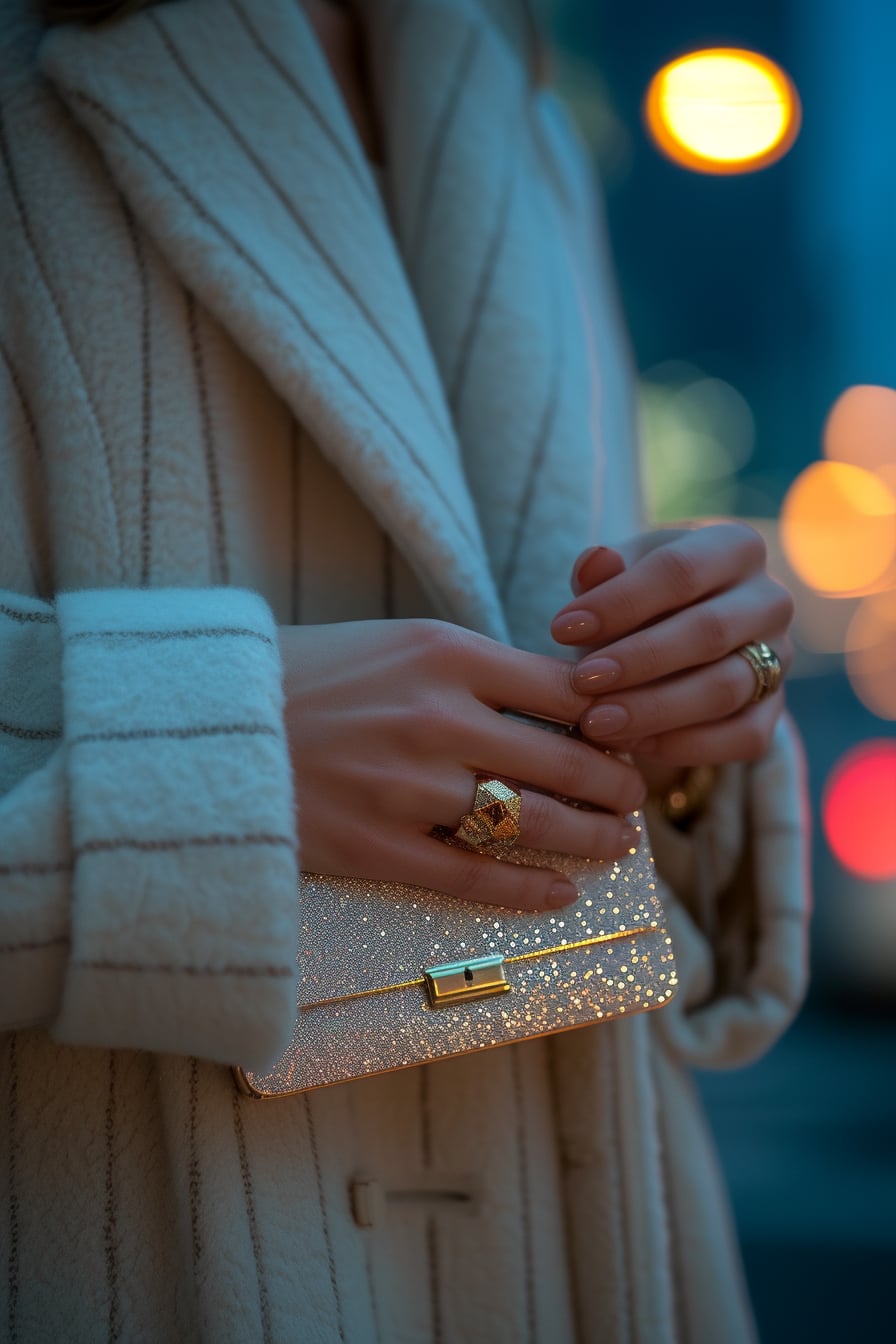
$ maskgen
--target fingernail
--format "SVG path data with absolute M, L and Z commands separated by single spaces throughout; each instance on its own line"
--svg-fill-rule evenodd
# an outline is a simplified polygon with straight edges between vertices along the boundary
M 584 643 L 596 635 L 599 629 L 599 620 L 593 613 L 582 610 L 575 610 L 563 613 L 554 618 L 551 627 L 552 636 L 559 641 L 567 640 L 573 643 Z
M 573 688 L 583 693 L 600 693 L 614 684 L 621 674 L 621 667 L 615 660 L 607 658 L 588 658 L 579 663 L 572 674 Z
M 580 580 L 580 575 L 591 559 L 604 552 L 608 549 L 606 546 L 595 546 L 587 549 L 582 553 L 575 565 L 573 572 L 574 582 L 578 584 Z
M 636 849 L 640 840 L 640 832 L 633 826 L 629 824 L 625 824 L 622 828 L 621 833 L 621 838 L 622 842 L 628 850 Z
M 547 905 L 551 908 L 556 908 L 568 905 L 577 899 L 578 893 L 576 888 L 571 882 L 564 880 L 556 880 L 550 887 L 547 898 Z
M 587 711 L 582 721 L 582 729 L 589 737 L 593 737 L 600 741 L 605 737 L 617 734 L 629 723 L 630 716 L 627 710 L 618 705 L 600 705 Z

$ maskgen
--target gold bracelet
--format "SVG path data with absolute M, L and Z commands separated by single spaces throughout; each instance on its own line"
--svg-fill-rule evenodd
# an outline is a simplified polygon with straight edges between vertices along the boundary
M 700 765 L 688 768 L 682 779 L 663 794 L 657 801 L 660 812 L 670 823 L 681 829 L 687 829 L 704 811 L 716 780 L 716 767 L 709 765 Z

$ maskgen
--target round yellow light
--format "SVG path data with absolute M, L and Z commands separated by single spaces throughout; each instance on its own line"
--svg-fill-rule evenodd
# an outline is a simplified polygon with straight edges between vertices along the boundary
M 787 559 L 800 578 L 811 587 L 827 593 L 855 594 L 873 584 L 887 571 L 896 553 L 896 496 L 879 477 L 859 467 L 839 462 L 822 461 L 811 464 L 793 481 L 781 510 L 781 540 Z
M 652 79 L 645 101 L 645 118 L 656 143 L 669 158 L 685 167 L 712 174 L 742 173 L 762 168 L 783 156 L 796 138 L 800 121 L 800 102 L 792 81 L 776 63 L 755 52 L 733 48 L 717 48 L 693 52 L 666 65 Z

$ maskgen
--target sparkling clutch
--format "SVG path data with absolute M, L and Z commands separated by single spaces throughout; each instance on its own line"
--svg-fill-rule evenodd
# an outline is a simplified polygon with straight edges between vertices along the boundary
M 302 918 L 297 1018 L 292 1043 L 272 1070 L 265 1074 L 235 1070 L 238 1086 L 253 1097 L 273 1098 L 660 1007 L 672 997 L 677 984 L 673 954 L 655 884 L 653 861 L 638 813 L 631 820 L 642 831 L 638 848 L 622 861 L 604 862 L 517 848 L 495 855 L 506 862 L 551 867 L 566 874 L 577 886 L 579 901 L 563 910 L 536 914 L 458 901 L 419 887 L 304 874 L 301 879 Z

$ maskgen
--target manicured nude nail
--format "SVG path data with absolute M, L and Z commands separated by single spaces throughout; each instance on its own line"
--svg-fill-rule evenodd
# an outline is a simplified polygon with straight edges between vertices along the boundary
M 614 659 L 602 658 L 586 658 L 577 665 L 572 675 L 573 688 L 584 694 L 599 694 L 616 682 L 621 674 L 621 667 Z
M 583 569 L 587 566 L 589 562 L 600 554 L 608 549 L 606 546 L 595 546 L 585 550 L 579 558 L 574 568 L 573 574 L 574 580 L 577 584 L 580 583 L 580 576 Z
M 574 643 L 584 643 L 595 636 L 599 629 L 599 620 L 593 613 L 582 610 L 574 610 L 560 614 L 554 618 L 551 627 L 552 636 L 559 641 L 566 641 Z
M 547 905 L 551 908 L 559 908 L 570 904 L 577 899 L 578 893 L 576 888 L 571 882 L 563 880 L 556 880 L 550 887 L 547 898 Z
M 628 711 L 619 705 L 599 705 L 589 710 L 585 715 L 582 721 L 583 731 L 589 736 L 601 741 L 606 737 L 616 735 L 626 727 L 630 719 Z

